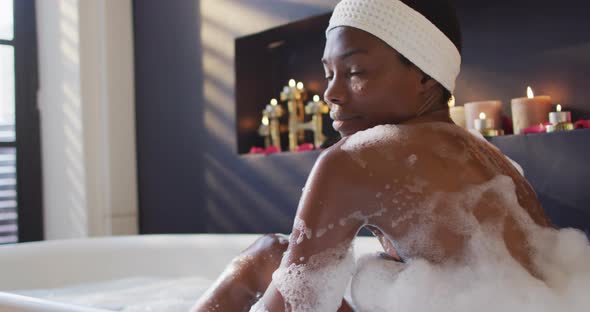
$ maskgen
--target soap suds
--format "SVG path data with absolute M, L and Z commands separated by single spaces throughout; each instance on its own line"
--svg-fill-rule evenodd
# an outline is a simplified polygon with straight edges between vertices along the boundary
M 407 158 L 406 163 L 409 167 L 411 167 L 415 165 L 418 159 L 418 158 L 414 153 Z
M 399 143 L 403 143 L 407 140 L 407 136 L 398 126 L 392 125 L 380 125 L 369 129 L 357 132 L 349 137 L 341 147 L 341 149 L 347 152 L 362 168 L 366 168 L 367 164 L 366 160 L 362 158 L 361 152 L 368 147 L 373 147 L 377 149 L 380 154 L 384 155 L 386 159 L 393 160 L 393 152 L 389 143 L 395 142 Z
M 259 300 L 256 304 L 251 307 L 249 311 L 252 312 L 269 312 L 268 310 L 262 301 L 263 300 Z
M 276 270 L 273 274 L 273 282 L 277 289 L 281 293 L 286 305 L 286 310 L 296 312 L 336 311 L 341 304 L 342 298 L 354 270 L 354 258 L 350 242 L 346 242 L 335 248 L 332 248 L 318 254 L 311 256 L 306 264 L 292 264 L 287 267 L 282 267 Z
M 312 238 L 312 229 L 308 228 L 306 225 L 305 221 L 298 217 L 295 217 L 293 228 L 293 229 L 299 231 L 298 235 L 299 234 L 296 240 L 296 244 L 300 244 L 305 238 L 310 239 Z
M 434 265 L 422 259 L 416 259 L 406 264 L 385 260 L 375 255 L 364 256 L 358 262 L 351 288 L 354 304 L 362 311 L 455 311 L 459 312 L 478 311 L 488 312 L 507 311 L 529 311 L 550 312 L 563 311 L 580 312 L 587 311 L 590 301 L 586 295 L 590 285 L 590 247 L 584 233 L 570 229 L 562 230 L 542 229 L 538 228 L 534 232 L 538 240 L 532 243 L 532 247 L 536 252 L 535 260 L 538 269 L 543 273 L 545 281 L 535 278 L 526 271 L 511 257 L 499 236 L 493 229 L 479 229 L 469 241 L 466 258 L 470 260 L 462 264 L 444 265 Z
M 362 213 L 362 211 L 356 211 L 352 213 L 346 217 L 340 219 L 338 223 L 342 226 L 345 226 L 349 222 L 353 220 L 362 221 L 363 226 L 364 225 L 368 224 L 368 223 L 371 218 L 378 217 L 383 215 L 383 213 L 387 212 L 387 208 L 381 207 L 381 208 L 373 213 L 367 214 Z
M 485 183 L 466 187 L 463 191 L 452 193 L 437 193 L 423 203 L 420 211 L 404 210 L 391 223 L 393 227 L 406 226 L 407 232 L 395 242 L 396 251 L 402 256 L 409 256 L 415 249 L 431 251 L 427 258 L 437 259 L 437 265 L 420 257 L 407 257 L 404 264 L 386 260 L 376 255 L 363 256 L 357 265 L 351 288 L 355 305 L 362 311 L 455 311 L 459 312 L 476 311 L 492 312 L 503 311 L 535 311 L 544 312 L 567 311 L 579 312 L 587 311 L 590 301 L 587 296 L 587 291 L 590 287 L 590 245 L 584 232 L 572 229 L 556 230 L 537 226 L 518 202 L 513 180 L 506 176 L 498 176 Z M 504 241 L 502 220 L 512 218 L 527 234 L 533 270 L 539 274 L 542 280 L 534 276 L 511 256 Z M 436 244 L 436 228 L 440 226 L 465 238 L 465 252 L 460 262 L 444 262 L 444 251 Z M 474 215 L 475 209 L 480 205 L 483 197 L 487 204 L 500 209 L 498 215 L 481 224 Z M 454 208 L 450 210 L 437 211 L 442 206 Z
M 323 236 L 328 230 L 324 228 L 321 228 L 316 231 L 316 238 L 319 238 Z

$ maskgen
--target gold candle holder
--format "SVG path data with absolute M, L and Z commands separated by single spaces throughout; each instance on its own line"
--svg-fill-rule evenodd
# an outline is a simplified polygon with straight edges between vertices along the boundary
M 269 120 L 269 131 L 270 141 L 267 147 L 272 145 L 276 147 L 280 150 L 281 149 L 280 132 L 280 123 L 279 118 L 283 116 L 284 112 L 283 108 L 279 105 L 277 99 L 272 99 L 263 112 L 263 119 L 265 115 Z
M 288 86 L 284 87 L 281 93 L 280 98 L 282 102 L 287 102 L 289 139 L 289 151 L 296 151 L 299 141 L 303 141 L 304 137 L 304 130 L 299 125 L 303 124 L 305 116 L 303 103 L 306 99 L 306 95 L 303 83 L 301 82 L 297 83 L 294 79 L 291 79 Z
M 493 137 L 500 136 L 504 134 L 503 130 L 499 129 L 483 129 L 479 131 L 481 132 L 484 137 Z
M 546 132 L 549 133 L 553 132 L 570 131 L 575 129 L 575 127 L 573 123 L 569 122 L 560 122 L 560 123 L 549 125 L 546 126 Z
M 329 107 L 326 103 L 322 101 L 318 95 L 313 96 L 313 101 L 308 102 L 305 108 L 305 113 L 312 116 L 312 121 L 303 124 L 300 126 L 309 130 L 313 131 L 314 135 L 314 145 L 317 149 L 322 145 L 325 140 L 325 136 L 323 134 L 323 126 L 322 115 L 329 113 Z
M 267 148 L 270 146 L 270 136 L 269 119 L 267 114 L 266 111 L 263 111 L 263 115 L 262 119 L 261 124 L 258 129 L 258 134 L 264 138 L 264 147 Z

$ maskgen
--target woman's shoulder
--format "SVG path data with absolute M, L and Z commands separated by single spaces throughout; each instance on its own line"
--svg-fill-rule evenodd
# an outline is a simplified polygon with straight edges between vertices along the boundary
M 434 157 L 451 149 L 458 153 L 462 152 L 453 147 L 464 148 L 458 142 L 469 140 L 471 135 L 466 131 L 454 125 L 439 123 L 430 123 L 415 125 L 379 125 L 344 138 L 324 151 L 318 161 L 325 163 L 337 163 L 339 166 L 327 166 L 336 170 L 343 164 L 353 164 L 364 169 L 375 171 L 388 168 L 399 172 L 412 166 L 418 158 L 426 159 Z

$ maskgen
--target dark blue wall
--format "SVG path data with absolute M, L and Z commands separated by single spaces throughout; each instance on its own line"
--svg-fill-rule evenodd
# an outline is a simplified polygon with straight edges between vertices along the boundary
M 511 116 L 509 99 L 526 96 L 526 87 L 531 85 L 537 95 L 551 95 L 554 101 L 574 111 L 574 118 L 590 119 L 590 95 L 588 91 L 590 68 L 590 23 L 588 2 L 584 0 L 566 0 L 562 1 L 540 0 L 535 1 L 519 0 L 508 1 L 504 0 L 485 1 L 457 0 L 457 7 L 464 36 L 464 45 L 462 71 L 457 82 L 456 96 L 458 104 L 480 100 L 502 100 L 505 114 Z
M 204 231 L 207 223 L 207 214 L 205 209 L 203 148 L 205 144 L 202 102 L 203 98 L 202 93 L 200 22 L 199 6 L 197 1 L 143 1 L 134 1 L 136 108 L 139 204 L 140 208 L 140 230 L 144 233 L 154 233 Z

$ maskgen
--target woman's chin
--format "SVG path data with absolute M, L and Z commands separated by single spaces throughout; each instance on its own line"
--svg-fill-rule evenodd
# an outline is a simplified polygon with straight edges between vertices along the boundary
M 335 131 L 339 132 L 341 136 L 342 137 L 346 137 L 352 135 L 357 132 L 360 131 L 365 130 L 367 129 L 366 125 L 361 124 L 359 119 L 351 119 L 353 120 L 348 120 L 344 121 L 338 120 L 333 121 L 332 125 Z

